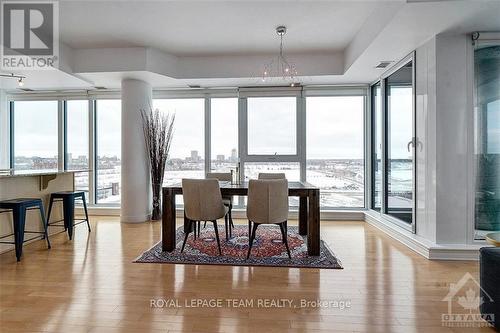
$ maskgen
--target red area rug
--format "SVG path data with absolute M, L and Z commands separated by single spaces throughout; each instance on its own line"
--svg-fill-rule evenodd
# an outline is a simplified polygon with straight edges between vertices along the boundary
M 285 267 L 310 268 L 342 269 L 342 265 L 325 243 L 321 239 L 319 256 L 308 256 L 306 238 L 298 234 L 298 228 L 294 226 L 288 226 L 288 241 L 292 258 L 288 258 L 285 246 L 282 241 L 279 225 L 261 225 L 257 230 L 256 238 L 253 245 L 250 259 L 246 260 L 248 248 L 248 226 L 242 225 L 236 225 L 232 233 L 233 237 L 226 241 L 223 225 L 219 224 L 219 234 L 221 243 L 222 257 L 219 254 L 213 226 L 210 222 L 206 228 L 202 228 L 200 237 L 195 240 L 192 233 L 190 234 L 183 253 L 180 252 L 184 236 L 183 227 L 178 228 L 176 232 L 177 240 L 176 249 L 172 252 L 162 252 L 160 242 L 139 256 L 134 262 L 143 263 L 197 264 L 248 266 L 262 266 Z

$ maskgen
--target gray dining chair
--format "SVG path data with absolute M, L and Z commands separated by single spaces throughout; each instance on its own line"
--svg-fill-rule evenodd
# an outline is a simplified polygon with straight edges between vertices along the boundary
M 189 222 L 189 230 L 186 234 L 183 242 L 181 252 L 183 252 L 189 233 L 194 229 L 194 237 L 196 240 L 196 225 L 198 222 L 198 231 L 200 227 L 200 221 L 210 221 L 213 223 L 219 252 L 222 255 L 217 225 L 217 220 L 224 217 L 227 222 L 228 209 L 223 203 L 219 183 L 217 179 L 182 179 L 182 186 L 185 216 Z
M 280 228 L 282 236 L 282 240 L 285 245 L 289 258 L 291 258 L 290 250 L 288 245 L 286 228 L 288 216 L 288 181 L 285 179 L 277 180 L 250 180 L 248 188 L 247 215 L 249 222 L 249 246 L 247 260 L 250 256 L 251 250 L 258 226 L 262 224 L 277 224 Z
M 258 178 L 259 179 L 286 179 L 286 177 L 285 173 L 259 173 Z
M 226 241 L 232 238 L 232 230 L 234 227 L 232 216 L 232 196 L 222 196 L 223 203 L 228 209 L 228 221 L 226 221 L 225 225 L 226 237 Z M 206 178 L 209 179 L 216 179 L 219 181 L 225 181 L 232 182 L 232 177 L 231 173 L 217 173 L 207 173 Z M 206 221 L 204 226 L 206 226 Z

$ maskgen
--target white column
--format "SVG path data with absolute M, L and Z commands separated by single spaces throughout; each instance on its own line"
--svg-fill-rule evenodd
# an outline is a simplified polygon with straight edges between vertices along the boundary
M 5 95 L 5 90 L 0 89 L 0 169 L 5 169 L 9 168 L 10 160 L 10 114 L 8 106 Z
M 140 110 L 149 108 L 152 104 L 152 89 L 151 85 L 143 81 L 132 79 L 124 79 L 122 82 L 122 113 L 121 150 L 122 154 L 121 169 L 121 222 L 143 222 L 149 220 L 151 212 L 152 201 L 149 169 L 143 134 L 141 114 Z

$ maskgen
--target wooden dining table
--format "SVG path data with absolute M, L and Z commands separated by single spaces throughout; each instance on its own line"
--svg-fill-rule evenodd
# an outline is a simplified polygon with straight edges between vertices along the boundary
M 320 252 L 320 192 L 319 188 L 305 182 L 294 182 L 288 182 L 288 190 L 289 196 L 299 197 L 299 234 L 303 236 L 307 236 L 307 241 L 308 255 L 313 256 L 319 256 Z M 169 186 L 162 187 L 162 251 L 170 252 L 174 251 L 176 244 L 176 195 L 182 195 L 182 186 L 180 182 Z M 248 182 L 243 182 L 240 184 L 233 184 L 229 182 L 220 181 L 220 187 L 222 196 L 248 196 Z M 184 231 L 189 232 L 189 224 L 186 218 L 184 218 Z

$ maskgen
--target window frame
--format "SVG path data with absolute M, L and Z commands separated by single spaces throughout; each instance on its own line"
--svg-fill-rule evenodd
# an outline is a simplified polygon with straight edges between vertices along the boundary
M 472 111 L 469 116 L 468 121 L 468 134 L 473 140 L 468 142 L 467 152 L 467 161 L 469 173 L 467 182 L 470 189 L 475 189 L 468 192 L 467 200 L 469 209 L 467 223 L 467 244 L 485 244 L 486 240 L 484 236 L 479 235 L 476 226 L 476 192 L 478 177 L 478 168 L 476 160 L 476 149 L 474 141 L 479 138 L 475 118 L 478 111 L 478 105 L 477 86 L 475 68 L 475 47 L 485 45 L 500 45 L 500 33 L 496 32 L 481 32 L 476 35 L 472 34 L 471 38 L 472 42 L 467 46 L 467 67 L 466 69 L 469 79 L 467 83 L 470 93 L 469 99 L 470 99 L 469 107 Z
M 220 96 L 210 95 L 205 97 L 205 159 L 205 174 L 213 172 L 212 165 L 212 99 L 220 99 L 227 98 L 236 99 L 237 106 L 236 115 L 238 128 L 237 129 L 237 140 L 236 144 L 238 148 L 238 158 L 240 158 L 239 145 L 239 121 L 240 117 L 239 110 L 239 100 L 237 95 L 233 96 Z
M 89 163 L 92 167 L 90 171 L 91 175 L 91 181 L 89 181 L 89 188 L 92 184 L 92 190 L 89 189 L 89 195 L 92 199 L 91 204 L 98 207 L 120 207 L 121 203 L 100 203 L 97 198 L 99 182 L 98 181 L 98 139 L 99 141 L 98 132 L 98 125 L 97 120 L 99 111 L 96 103 L 100 100 L 121 100 L 121 94 L 119 98 L 108 96 L 100 98 L 96 98 L 89 100 L 89 113 L 91 109 L 91 117 L 89 117 L 89 132 L 92 133 L 92 140 L 89 140 L 89 147 L 92 151 L 92 162 L 89 158 Z M 121 167 L 121 156 L 120 158 L 120 169 Z M 121 187 L 121 181 L 120 183 L 120 189 Z M 121 133 L 121 127 L 120 130 Z M 121 170 L 120 173 L 121 176 Z
M 65 135 L 64 130 L 64 115 L 62 106 L 61 99 L 53 97 L 33 96 L 35 97 L 24 99 L 8 99 L 9 107 L 9 144 L 9 168 L 14 170 L 15 166 L 15 102 L 26 101 L 31 101 L 35 102 L 40 101 L 50 101 L 57 102 L 57 127 L 58 131 L 57 138 L 58 147 L 57 150 L 58 158 L 57 162 L 59 170 L 64 168 L 65 151 L 64 150 Z
M 304 178 L 300 180 L 306 182 L 307 172 L 307 128 L 306 124 L 307 114 L 306 101 L 307 97 L 331 97 L 342 96 L 363 97 L 363 136 L 362 140 L 363 144 L 363 156 L 364 178 L 363 191 L 364 191 L 362 207 L 321 207 L 321 211 L 335 211 L 339 210 L 344 211 L 354 211 L 365 210 L 369 208 L 370 182 L 370 159 L 368 158 L 370 155 L 370 124 L 369 120 L 370 104 L 370 85 L 354 85 L 352 86 L 320 87 L 312 87 L 304 89 L 303 98 L 303 114 L 304 118 L 303 125 L 304 126 L 303 133 L 304 131 L 303 153 L 304 153 L 302 166 L 304 170 Z
M 391 223 L 415 234 L 417 226 L 417 211 L 416 207 L 417 203 L 417 150 L 415 146 L 417 135 L 416 112 L 416 66 L 415 62 L 416 58 L 415 51 L 412 52 L 399 61 L 386 71 L 376 80 L 370 85 L 370 89 L 378 83 L 380 83 L 381 104 L 382 118 L 382 149 L 381 153 L 382 163 L 382 171 L 381 204 L 380 211 L 374 210 L 372 199 L 374 195 L 371 184 L 374 182 L 373 175 L 373 136 L 371 133 L 370 154 L 370 160 L 369 164 L 370 170 L 370 185 L 367 189 L 370 197 L 368 209 L 374 214 L 378 214 L 385 220 Z M 388 133 L 387 100 L 387 88 L 386 82 L 389 77 L 410 62 L 412 62 L 412 138 L 413 145 L 412 156 L 412 193 L 413 197 L 412 208 L 412 223 L 409 224 L 393 216 L 387 214 L 387 194 L 388 190 L 387 173 L 387 137 Z M 370 105 L 370 133 L 373 129 L 375 120 L 373 116 L 374 115 L 373 102 Z
M 370 191 L 369 200 L 370 204 L 367 206 L 371 209 L 381 213 L 383 204 L 382 205 L 383 196 L 382 189 L 379 189 L 380 201 L 380 207 L 375 207 L 375 191 L 376 193 L 375 171 L 376 161 L 375 157 L 376 145 L 375 147 L 377 131 L 376 130 L 376 113 L 375 106 L 376 104 L 375 91 L 378 85 L 380 97 L 381 104 L 380 102 L 381 121 L 382 123 L 381 130 L 383 126 L 383 111 L 382 84 L 382 80 L 378 80 L 370 86 L 370 111 L 370 131 L 369 135 L 370 139 L 370 153 L 369 170 L 370 174 L 369 179 L 369 187 Z M 383 130 L 382 133 L 379 133 L 380 137 L 380 143 L 382 147 L 383 145 L 382 139 L 383 135 Z M 381 167 L 380 174 L 381 172 L 381 181 L 383 178 L 383 172 Z M 381 153 L 381 166 L 383 163 L 383 156 Z

